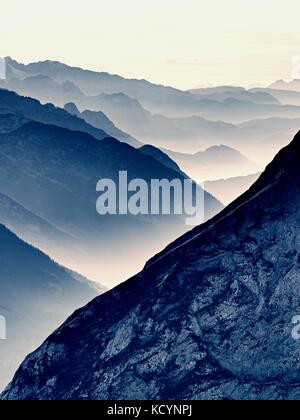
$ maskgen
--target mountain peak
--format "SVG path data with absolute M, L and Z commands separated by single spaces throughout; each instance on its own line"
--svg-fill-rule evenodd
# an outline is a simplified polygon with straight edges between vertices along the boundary
M 70 102 L 70 103 L 65 104 L 64 109 L 65 110 L 72 115 L 79 116 L 80 116 L 80 113 L 77 107 L 74 103 Z
M 237 150 L 232 147 L 226 145 L 220 144 L 216 145 L 214 145 L 206 149 L 204 152 L 225 152 L 223 151 L 227 152 L 240 153 Z

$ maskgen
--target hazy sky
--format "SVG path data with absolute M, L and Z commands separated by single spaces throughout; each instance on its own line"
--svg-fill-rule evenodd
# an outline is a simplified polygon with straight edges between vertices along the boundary
M 291 79 L 293 57 L 300 55 L 300 0 L 104 0 L 13 0 L 7 1 L 1 0 L 0 29 L 0 56 L 9 55 L 24 62 L 48 59 L 61 61 L 74 65 L 121 74 L 127 77 L 145 78 L 151 81 L 186 88 L 219 84 L 237 84 L 268 83 L 280 78 Z

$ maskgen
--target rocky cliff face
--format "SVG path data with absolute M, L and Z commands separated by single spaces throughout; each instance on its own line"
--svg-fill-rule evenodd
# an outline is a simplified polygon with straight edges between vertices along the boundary
M 300 139 L 299 133 L 292 143 L 278 155 L 251 189 L 215 218 L 186 235 L 153 259 L 142 272 L 125 283 L 95 300 L 69 318 L 39 349 L 25 360 L 1 398 L 10 399 L 300 399 L 300 342 L 292 338 L 292 318 L 300 313 L 300 230 L 300 173 L 299 169 Z

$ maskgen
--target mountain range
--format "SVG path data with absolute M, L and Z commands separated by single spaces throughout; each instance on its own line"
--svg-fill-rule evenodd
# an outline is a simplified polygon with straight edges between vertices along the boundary
M 200 90 L 182 91 L 171 87 L 154 84 L 145 80 L 127 79 L 120 76 L 102 72 L 97 72 L 69 66 L 60 62 L 50 61 L 31 63 L 27 65 L 22 64 L 6 56 L 7 70 L 7 79 L 12 80 L 19 79 L 22 83 L 29 78 L 31 83 L 37 77 L 37 85 L 41 77 L 46 77 L 60 85 L 59 92 L 63 92 L 61 85 L 67 83 L 73 87 L 73 97 L 82 93 L 88 97 L 95 97 L 101 94 L 112 95 L 122 93 L 137 101 L 152 113 L 170 116 L 188 116 L 193 114 L 206 113 L 211 115 L 201 115 L 210 119 L 212 113 L 222 112 L 226 114 L 226 105 L 236 106 L 240 105 L 243 109 L 236 113 L 235 119 L 244 112 L 255 112 L 251 104 L 276 106 L 284 112 L 278 100 L 268 93 L 259 93 L 243 90 L 243 88 L 219 87 L 217 92 L 210 91 L 210 95 L 217 95 L 216 100 L 211 97 L 207 99 L 199 97 Z M 256 112 L 276 112 L 276 108 L 258 107 Z M 286 108 L 286 112 L 298 112 L 295 110 Z M 250 117 L 245 119 L 256 118 L 258 115 Z M 226 100 L 220 102 L 220 96 Z
M 154 84 L 144 80 L 127 79 L 114 75 L 75 68 L 59 62 L 47 61 L 23 65 L 10 58 L 7 58 L 7 79 L 4 86 L 21 94 L 35 97 L 45 103 L 49 101 L 62 108 L 66 103 L 73 102 L 81 112 L 100 129 L 109 131 L 110 135 L 137 147 L 142 147 L 137 141 L 158 147 L 191 154 L 217 144 L 223 144 L 237 149 L 254 161 L 261 162 L 264 166 L 278 150 L 286 144 L 299 128 L 295 131 L 290 127 L 284 130 L 249 130 L 238 125 L 247 121 L 273 118 L 300 119 L 298 92 L 269 88 L 255 88 L 247 89 L 229 86 L 183 91 L 169 87 Z M 122 132 L 111 131 L 112 125 Z M 257 148 L 261 151 L 257 157 Z
M 38 239 L 46 230 L 41 230 L 35 235 L 37 225 L 31 230 L 26 229 L 24 237 L 18 219 L 11 218 L 9 227 L 23 238 L 44 251 L 60 263 L 104 284 L 109 287 L 124 275 L 124 279 L 141 268 L 144 261 L 174 238 L 188 229 L 184 215 L 112 215 L 100 216 L 96 211 L 96 203 L 99 195 L 95 188 L 100 179 L 110 179 L 118 183 L 120 171 L 128 171 L 128 181 L 136 178 L 145 180 L 149 184 L 152 179 L 179 179 L 183 182 L 186 177 L 153 158 L 126 144 L 109 137 L 103 132 L 104 138 L 100 139 L 101 131 L 91 126 L 81 119 L 59 108 L 41 104 L 36 100 L 21 97 L 11 92 L 0 90 L 1 105 L 0 111 L 14 113 L 19 122 L 11 130 L 0 135 L 0 191 L 20 206 L 18 209 L 24 217 L 24 209 L 36 217 L 50 225 L 58 232 L 57 246 L 48 233 L 43 240 Z M 205 194 L 205 211 L 207 219 L 222 209 L 222 204 L 209 194 Z M 93 131 L 99 134 L 98 139 L 86 132 Z M 7 222 L 7 214 L 2 222 Z M 24 116 L 28 119 L 24 124 Z M 128 258 L 134 254 L 135 258 Z
M 131 136 L 124 132 L 118 129 L 114 124 L 104 113 L 100 111 L 98 112 L 87 110 L 80 112 L 74 103 L 67 103 L 64 107 L 65 110 L 71 114 L 76 116 L 86 121 L 90 125 L 106 132 L 110 136 L 137 148 L 142 147 L 142 143 L 135 139 Z
M 299 106 L 300 104 L 300 91 L 279 89 L 273 88 L 254 88 L 250 89 L 251 92 L 260 93 L 266 93 L 271 95 L 279 101 L 279 103 Z
M 223 145 L 217 145 L 209 148 L 204 151 L 193 154 L 188 154 L 165 151 L 171 159 L 178 163 L 179 167 L 188 174 L 192 179 L 199 180 L 215 180 L 224 177 L 229 174 L 232 176 L 240 176 L 255 172 L 259 169 L 259 165 L 254 162 L 252 162 L 238 151 L 230 147 Z
M 51 104 L 42 105 L 39 101 L 28 97 L 23 97 L 18 95 L 14 92 L 3 89 L 0 89 L 0 115 L 14 114 L 14 118 L 18 118 L 28 120 L 46 124 L 51 124 L 71 130 L 76 131 L 80 131 L 91 135 L 99 140 L 109 137 L 105 132 L 89 125 L 82 119 L 70 114 L 64 110 Z M 1 118 L 2 123 L 6 122 L 6 117 Z M 18 123 L 19 127 L 23 124 Z
M 2 396 L 4 400 L 74 399 L 123 400 L 196 400 L 211 399 L 257 400 L 300 399 L 299 343 L 292 337 L 292 320 L 299 312 L 299 262 L 300 174 L 299 170 L 300 138 L 299 133 L 292 142 L 278 154 L 251 188 L 214 218 L 184 235 L 150 260 L 142 272 L 74 313 L 67 321 L 48 338 L 40 348 L 26 358 Z
M 120 76 L 102 72 L 97 72 L 69 66 L 62 63 L 48 60 L 43 62 L 31 63 L 27 65 L 21 64 L 9 57 L 6 57 L 7 71 L 7 78 L 10 79 L 16 78 L 22 80 L 32 77 L 46 76 L 58 83 L 71 82 L 77 86 L 86 96 L 95 96 L 101 94 L 113 95 L 121 92 L 133 99 L 139 101 L 151 111 L 156 107 L 160 107 L 164 103 L 167 107 L 170 102 L 183 102 L 194 103 L 194 99 L 191 95 L 177 89 L 151 83 L 145 80 L 127 79 Z
M 190 90 L 189 92 L 200 99 L 208 99 L 215 100 L 221 102 L 228 99 L 232 98 L 240 101 L 253 102 L 251 103 L 262 104 L 279 105 L 281 102 L 271 92 L 267 92 L 263 90 L 248 90 L 244 88 L 240 87 L 222 86 L 214 88 L 206 88 Z
M 269 87 L 273 89 L 282 90 L 288 90 L 293 91 L 300 92 L 300 79 L 295 79 L 288 82 L 284 80 L 281 79 L 271 84 Z
M 71 248 L 74 247 L 74 238 L 56 227 L 40 217 L 37 216 L 9 197 L 7 195 L 0 193 L 0 219 L 1 223 L 11 230 L 13 230 L 15 234 L 25 240 L 26 242 L 34 244 L 39 244 L 39 248 L 44 251 L 50 248 L 54 249 L 55 247 L 57 254 L 63 252 L 65 247 Z
M 212 180 L 204 180 L 203 185 L 206 191 L 211 194 L 221 202 L 226 205 L 229 204 L 241 195 L 257 180 L 261 173 L 256 173 L 244 176 L 238 176 L 231 178 L 227 178 Z M 167 166 L 184 175 L 185 175 L 178 165 L 168 154 L 174 154 L 176 159 L 176 153 L 168 151 L 165 152 L 151 145 L 146 145 L 139 149 L 143 153 L 151 156 Z M 220 162 L 211 159 L 206 162 L 206 170 L 210 168 L 210 177 L 214 167 L 218 172 Z M 201 172 L 201 166 L 195 169 L 202 177 L 195 177 L 195 179 L 203 180 L 203 175 L 204 171 Z M 212 149 L 216 149 L 220 152 L 222 151 L 222 147 L 214 147 Z M 240 155 L 233 149 L 233 153 L 237 153 L 237 158 Z M 231 172 L 232 168 L 227 168 L 227 171 Z M 212 176 L 216 177 L 216 171 Z M 206 153 L 202 152 L 205 158 Z M 187 157 L 190 155 L 182 155 Z M 245 169 L 244 166 L 242 172 Z M 245 161 L 246 165 L 247 161 Z

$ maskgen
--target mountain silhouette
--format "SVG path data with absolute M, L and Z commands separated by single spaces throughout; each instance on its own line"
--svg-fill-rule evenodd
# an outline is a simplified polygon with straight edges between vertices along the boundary
M 279 153 L 254 185 L 244 194 L 214 218 L 180 238 L 151 260 L 141 273 L 77 311 L 35 352 L 28 356 L 17 372 L 12 382 L 2 395 L 2 399 L 103 399 L 107 400 L 180 399 L 248 399 L 300 399 L 300 386 L 299 343 L 292 338 L 292 318 L 299 313 L 299 231 L 300 209 L 300 174 L 299 170 L 300 138 L 299 133 L 289 146 Z
M 193 153 L 218 144 L 223 144 L 237 149 L 262 165 L 260 169 L 283 147 L 288 143 L 297 130 L 292 130 L 293 124 L 283 131 L 278 128 L 250 128 L 238 126 L 246 121 L 273 118 L 300 119 L 300 107 L 299 92 L 274 89 L 263 89 L 255 88 L 247 90 L 239 87 L 228 86 L 190 91 L 183 91 L 165 86 L 157 85 L 144 80 L 127 79 L 119 76 L 101 72 L 95 72 L 72 67 L 59 62 L 47 61 L 23 65 L 7 57 L 7 79 L 2 82 L 2 86 L 27 96 L 35 97 L 44 103 L 51 102 L 61 107 L 72 101 L 81 110 L 104 113 L 121 132 L 109 131 L 109 135 L 115 137 L 136 147 L 141 147 L 134 140 L 157 147 L 185 153 Z M 89 114 L 86 119 L 90 118 L 99 129 L 107 129 L 107 120 L 103 119 L 103 115 Z M 76 128 L 103 139 L 103 134 L 91 132 L 91 128 Z M 37 119 L 41 122 L 57 124 L 57 122 Z M 46 83 L 43 90 L 43 79 Z M 69 124 L 66 128 L 73 129 Z
M 102 72 L 97 72 L 70 66 L 60 62 L 47 60 L 26 65 L 20 63 L 7 56 L 8 78 L 14 77 L 23 78 L 42 75 L 47 76 L 57 83 L 71 82 L 87 96 L 102 94 L 114 95 L 122 93 L 135 100 L 153 114 L 160 114 L 171 117 L 184 117 L 192 115 L 200 115 L 205 118 L 214 120 L 219 119 L 229 122 L 240 122 L 256 118 L 265 118 L 275 116 L 285 115 L 291 118 L 300 117 L 299 108 L 282 106 L 270 93 L 257 93 L 244 90 L 238 87 L 226 86 L 213 89 L 185 91 L 151 83 L 145 80 L 127 79 L 120 76 Z M 269 87 L 290 90 L 300 90 L 298 81 L 296 80 L 288 84 L 281 81 Z M 200 93 L 215 94 L 216 98 L 207 98 L 196 95 Z M 225 100 L 221 101 L 223 95 Z
M 8 78 L 4 81 L 2 81 L 2 87 L 5 87 L 9 90 L 14 91 L 23 96 L 30 96 L 40 100 L 43 103 L 54 103 L 61 106 L 67 101 L 77 101 L 83 94 L 81 91 L 73 82 L 67 81 L 60 83 L 56 82 L 49 77 L 44 75 L 35 75 L 21 79 L 16 77 Z
M 0 351 L 0 389 L 7 385 L 21 360 L 37 346 L 41 344 L 48 334 L 78 307 L 81 306 L 100 293 L 100 286 L 95 287 L 84 278 L 58 265 L 44 254 L 19 239 L 2 225 L 0 225 L 0 260 L 1 264 L 0 281 L 1 288 L 0 301 L 0 310 L 1 316 L 5 316 L 7 329 L 6 340 L 1 340 Z
M 300 79 L 295 79 L 288 82 L 287 82 L 283 80 L 279 80 L 271 84 L 269 87 L 273 89 L 282 90 L 288 90 L 293 91 L 300 92 Z
M 65 247 L 71 248 L 74 244 L 74 238 L 52 225 L 47 221 L 29 211 L 21 205 L 4 194 L 0 193 L 0 223 L 4 225 L 28 243 L 34 244 L 38 244 L 40 249 L 44 251 L 48 249 L 56 249 L 57 254 L 64 251 Z
M 221 102 L 227 99 L 231 98 L 242 101 L 251 102 L 258 104 L 268 104 L 266 105 L 275 104 L 280 104 L 280 102 L 277 98 L 273 96 L 271 92 L 267 92 L 263 90 L 259 90 L 257 91 L 253 89 L 248 90 L 241 87 L 234 87 L 226 87 L 207 88 L 190 90 L 189 92 L 198 98 L 216 100 Z
M 264 88 L 252 88 L 251 91 L 257 93 L 261 92 L 270 94 L 283 104 L 295 105 L 299 106 L 300 104 L 300 91 L 288 90 L 284 89 Z
M 234 176 L 251 174 L 260 169 L 259 165 L 252 161 L 235 149 L 224 145 L 217 145 L 209 148 L 204 151 L 198 152 L 194 154 L 188 154 L 165 151 L 171 158 L 177 162 L 180 168 L 191 176 L 191 178 L 198 180 L 205 180 L 218 179 L 230 175 Z
M 80 112 L 74 103 L 67 103 L 64 107 L 65 110 L 74 115 L 85 120 L 89 124 L 94 127 L 98 128 L 105 131 L 108 135 L 128 144 L 134 147 L 142 147 L 142 143 L 137 140 L 128 134 L 118 129 L 114 124 L 104 113 L 100 111 L 98 112 L 87 110 Z
M 99 194 L 95 189 L 99 179 L 111 179 L 118 185 L 120 171 L 128 171 L 128 181 L 136 178 L 144 180 L 150 185 L 152 179 L 180 179 L 184 181 L 184 176 L 128 145 L 113 139 L 98 140 L 88 134 L 38 122 L 29 122 L 12 132 L 0 135 L 0 162 L 1 166 L 0 191 L 25 208 L 73 239 L 73 247 L 68 241 L 62 253 L 60 247 L 50 246 L 46 248 L 39 241 L 32 244 L 40 247 L 50 255 L 64 265 L 69 266 L 88 277 L 99 281 L 109 286 L 111 281 L 115 282 L 121 277 L 138 271 L 144 261 L 177 236 L 189 229 L 185 222 L 185 215 L 112 215 L 100 216 L 96 210 L 96 204 Z M 222 209 L 222 204 L 209 194 L 205 194 L 205 211 L 207 219 Z M 124 261 L 118 265 L 115 261 Z M 128 257 L 135 254 L 135 258 Z
M 185 177 L 187 176 L 182 172 L 182 171 L 175 161 L 170 158 L 167 154 L 158 148 L 155 147 L 151 145 L 144 145 L 138 150 L 144 154 L 152 157 L 163 164 L 165 166 L 181 174 Z
M 145 102 L 142 104 L 156 107 L 156 106 L 162 103 L 181 101 L 194 102 L 192 95 L 174 88 L 151 83 L 145 80 L 127 79 L 117 75 L 113 75 L 103 72 L 97 72 L 69 66 L 65 64 L 55 61 L 47 61 L 28 64 L 28 65 L 21 64 L 9 57 L 6 57 L 8 78 L 13 77 L 25 78 L 31 76 L 44 75 L 59 83 L 69 81 L 75 84 L 85 95 L 89 96 L 97 94 L 118 94 L 121 92 L 136 100 Z
M 0 115 L 13 114 L 19 115 L 26 119 L 46 124 L 50 124 L 76 131 L 87 133 L 100 140 L 109 137 L 105 132 L 89 125 L 82 119 L 70 114 L 66 111 L 51 104 L 42 105 L 38 100 L 20 96 L 15 93 L 4 89 L 0 89 Z

